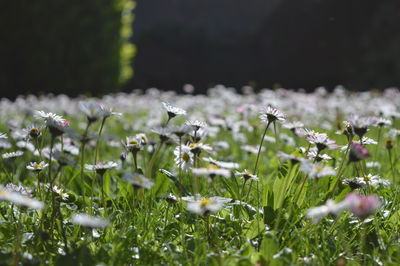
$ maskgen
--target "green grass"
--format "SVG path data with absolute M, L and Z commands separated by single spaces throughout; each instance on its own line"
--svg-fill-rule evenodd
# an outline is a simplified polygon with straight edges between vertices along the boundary
M 280 150 L 290 154 L 298 149 L 294 146 L 287 145 L 281 138 L 275 143 L 264 141 L 258 168 L 259 182 L 246 182 L 232 174 L 232 178 L 214 177 L 210 183 L 207 177 L 198 177 L 198 190 L 201 196 L 208 197 L 217 196 L 233 199 L 218 212 L 201 215 L 188 211 L 186 202 L 179 199 L 182 191 L 187 191 L 186 196 L 194 194 L 196 178 L 190 171 L 180 173 L 174 162 L 175 143 L 165 143 L 155 158 L 154 166 L 147 175 L 155 184 L 149 189 L 137 188 L 122 179 L 123 174 L 134 171 L 133 159 L 129 153 L 128 158 L 120 168 L 108 170 L 102 178 L 88 170 L 81 175 L 80 155 L 74 156 L 75 164 L 61 167 L 58 162 L 53 161 L 51 175 L 55 179 L 54 184 L 63 189 L 69 196 L 63 199 L 59 194 L 53 194 L 43 185 L 48 181 L 48 167 L 40 173 L 42 195 L 38 195 L 37 186 L 38 176 L 25 168 L 30 161 L 40 161 L 39 157 L 28 151 L 22 156 L 14 159 L 1 159 L 0 183 L 4 186 L 9 183 L 20 184 L 31 191 L 32 195 L 46 204 L 43 210 L 33 210 L 15 205 L 8 201 L 0 202 L 0 264 L 28 264 L 89 265 L 99 264 L 112 265 L 282 265 L 342 265 L 345 261 L 350 265 L 398 265 L 400 261 L 399 231 L 400 227 L 398 156 L 400 152 L 396 138 L 390 156 L 384 145 L 388 128 L 383 128 L 378 145 L 365 145 L 372 156 L 366 160 L 356 164 L 344 164 L 343 178 L 354 177 L 370 173 L 391 181 L 391 185 L 385 188 L 369 186 L 356 192 L 363 195 L 375 194 L 381 197 L 381 207 L 365 220 L 360 220 L 347 211 L 337 217 L 331 215 L 321 219 L 320 223 L 313 223 L 306 215 L 309 208 L 321 205 L 330 197 L 339 202 L 352 190 L 341 182 L 330 195 L 339 175 L 310 179 L 299 169 L 299 165 L 281 161 L 276 155 Z M 239 170 L 248 169 L 253 170 L 257 155 L 242 151 L 240 146 L 246 144 L 258 146 L 265 128 L 254 113 L 248 120 L 255 130 L 249 131 L 243 128 L 239 132 L 247 137 L 245 144 L 237 140 L 237 133 L 221 126 L 215 136 L 203 140 L 210 145 L 216 141 L 227 141 L 231 147 L 227 150 L 217 151 L 212 157 L 219 160 L 236 162 L 240 164 Z M 118 161 L 122 147 L 109 146 L 109 137 L 119 141 L 128 136 L 143 132 L 157 143 L 159 138 L 148 129 L 138 130 L 148 117 L 146 109 L 125 114 L 123 120 L 108 118 L 101 136 L 98 140 L 99 161 Z M 70 216 L 82 212 L 110 220 L 109 227 L 93 229 L 72 224 Z M 322 151 L 334 158 L 323 164 L 338 168 L 343 160 L 348 160 L 340 150 Z M 316 131 L 326 133 L 340 145 L 347 145 L 346 136 L 335 134 L 335 122 L 327 120 L 334 126 L 331 130 L 312 127 Z M 144 172 L 153 154 L 146 148 L 138 153 L 138 172 Z M 83 114 L 77 113 L 69 118 L 72 128 L 83 134 L 86 121 Z M 95 142 L 85 144 L 84 163 L 94 164 Z M 278 137 L 282 132 L 296 139 L 297 146 L 309 147 L 307 141 L 277 124 Z M 39 148 L 50 145 L 50 135 L 48 129 L 39 140 Z M 101 122 L 96 122 L 89 126 L 89 135 L 98 135 Z M 365 136 L 378 140 L 378 128 L 372 127 Z M 382 168 L 365 168 L 365 162 L 378 161 Z M 200 158 L 211 156 L 202 151 L 197 163 L 199 167 L 209 165 Z M 15 141 L 9 135 L 8 141 L 14 146 L 1 153 L 16 150 Z M 186 120 L 182 117 L 173 118 L 170 123 L 181 124 Z M 165 198 L 171 194 L 175 195 L 179 201 L 172 203 Z M 167 112 L 159 114 L 159 122 L 166 122 Z M 272 126 L 267 132 L 267 136 L 276 138 Z M 235 114 L 235 107 L 224 106 L 231 112 L 225 115 Z M 34 119 L 28 116 L 23 123 L 27 125 Z M 173 176 L 162 173 L 158 169 L 167 169 Z M 392 128 L 399 128 L 400 122 L 395 120 Z M 104 190 L 104 201 L 101 195 L 101 184 Z M 4 121 L 1 132 L 7 131 Z M 78 148 L 81 143 L 75 139 L 75 144 Z M 17 112 L 14 117 L 23 117 Z M 57 137 L 55 141 L 59 143 L 61 139 Z

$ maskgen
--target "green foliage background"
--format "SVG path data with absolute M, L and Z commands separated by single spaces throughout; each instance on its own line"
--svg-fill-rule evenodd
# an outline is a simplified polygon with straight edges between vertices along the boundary
M 28 0 L 4 1 L 0 10 L 0 87 L 3 92 L 1 96 L 7 96 L 11 97 L 18 94 L 30 92 L 35 93 L 42 92 L 65 93 L 75 95 L 83 92 L 100 93 L 115 91 L 128 80 L 132 77 L 131 61 L 135 52 L 135 47 L 129 42 L 132 34 L 133 11 L 136 2 L 132 0 L 87 0 L 83 1 L 55 0 L 32 1 Z

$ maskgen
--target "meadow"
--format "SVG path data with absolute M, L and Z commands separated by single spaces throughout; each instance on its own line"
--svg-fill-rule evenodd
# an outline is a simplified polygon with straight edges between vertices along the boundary
M 254 91 L 251 87 L 245 87 L 239 92 L 218 84 L 204 95 L 181 94 L 153 89 L 108 95 L 101 98 L 71 98 L 64 95 L 22 96 L 13 101 L 0 99 L 0 265 L 400 265 L 400 260 L 400 200 L 399 189 L 400 91 L 395 88 L 378 91 L 350 92 L 339 86 L 331 92 L 319 87 L 312 93 L 282 89 Z

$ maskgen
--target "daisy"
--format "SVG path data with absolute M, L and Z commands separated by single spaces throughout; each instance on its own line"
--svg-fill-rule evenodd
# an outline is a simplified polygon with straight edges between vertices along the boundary
M 308 136 L 307 139 L 309 143 L 316 145 L 318 151 L 321 151 L 327 148 L 331 150 L 337 149 L 338 147 L 338 146 L 334 140 L 330 139 L 329 138 L 326 133 L 315 133 L 315 134 Z
M 350 193 L 346 198 L 345 200 L 349 206 L 350 209 L 353 214 L 362 219 L 364 219 L 375 212 L 379 207 L 381 205 L 378 197 L 374 195 L 365 196 L 356 194 L 354 193 Z
M 260 117 L 261 121 L 270 123 L 276 121 L 281 122 L 285 121 L 286 117 L 286 115 L 282 112 L 270 106 L 266 107 L 263 107 L 259 114 L 259 119 Z
M 320 178 L 325 176 L 329 176 L 336 175 L 336 172 L 332 167 L 320 165 L 321 164 L 314 164 L 307 162 L 303 162 L 300 169 L 307 174 L 311 178 Z
M 244 152 L 245 151 L 250 154 L 257 154 L 258 152 L 259 146 L 246 145 L 242 145 L 241 148 Z M 263 146 L 261 149 L 261 152 L 264 152 L 265 150 L 265 149 Z
M 93 228 L 105 228 L 109 226 L 109 221 L 100 217 L 96 217 L 83 213 L 79 213 L 71 216 L 71 222 L 76 225 Z
M 22 151 L 14 151 L 16 152 L 11 152 L 2 154 L 2 158 L 6 159 L 19 157 L 23 155 L 25 153 Z
M 65 194 L 63 189 L 58 187 L 55 184 L 51 190 L 50 185 L 51 184 L 45 184 L 46 188 L 50 191 L 52 191 L 61 197 L 62 200 L 67 200 L 69 198 L 69 194 L 66 193 Z
M 47 113 L 43 111 L 36 111 L 36 117 L 43 119 L 46 122 L 52 120 L 58 123 L 63 123 L 67 121 L 61 116 L 51 112 Z
M 290 160 L 293 164 L 295 164 L 301 162 L 305 160 L 300 154 L 296 153 L 288 154 L 280 151 L 280 152 L 277 153 L 277 155 L 281 160 L 286 161 Z
M 127 138 L 126 136 L 126 141 L 124 142 L 121 141 L 122 144 L 128 152 L 135 153 L 136 153 L 142 149 L 143 148 L 142 143 L 142 139 L 138 139 L 138 138 L 132 136 L 128 136 Z
M 379 117 L 376 122 L 376 125 L 380 127 L 386 127 L 384 126 L 390 127 L 392 125 L 392 121 L 388 119 L 382 118 L 384 117 Z
M 200 129 L 207 127 L 207 125 L 204 121 L 196 120 L 190 120 L 185 122 L 185 125 L 192 127 L 195 132 L 196 132 Z
M 43 161 L 39 162 L 41 163 L 34 162 L 30 162 L 29 165 L 26 166 L 26 169 L 37 172 L 39 172 L 46 168 L 47 168 L 48 164 Z
M 371 126 L 375 125 L 377 121 L 377 118 L 375 117 L 362 117 L 357 115 L 353 115 L 348 118 L 348 121 L 352 127 L 355 134 L 362 138 L 363 135 L 368 131 L 368 127 Z
M 101 112 L 103 119 L 105 119 L 111 116 L 115 116 L 120 117 L 122 116 L 122 113 L 117 112 L 113 112 L 112 108 L 109 108 L 103 104 L 99 104 L 100 106 Z
M 162 104 L 165 110 L 167 111 L 169 118 L 170 119 L 174 118 L 175 116 L 182 115 L 186 115 L 186 111 L 178 107 L 173 106 L 170 104 L 166 102 L 162 102 Z
M 390 181 L 382 178 L 378 175 L 375 175 L 369 174 L 364 177 L 355 177 L 352 181 L 352 182 L 357 183 L 360 187 L 365 188 L 368 186 L 368 185 L 376 188 L 382 186 L 382 187 L 386 187 L 390 186 Z
M 370 157 L 370 155 L 368 151 L 365 147 L 358 143 L 354 142 L 352 142 L 350 146 L 349 161 L 352 162 L 356 162 L 364 159 Z
M 237 176 L 242 178 L 246 181 L 250 180 L 254 181 L 258 181 L 259 180 L 258 176 L 249 171 L 250 170 L 245 169 L 244 171 L 240 172 L 236 171 L 235 174 Z
M 296 132 L 296 130 L 304 127 L 304 124 L 302 122 L 298 121 L 295 121 L 291 123 L 290 122 L 283 124 L 283 127 L 290 130 L 291 131 L 297 135 Z
M 27 141 L 18 141 L 16 144 L 17 147 L 23 150 L 27 150 L 31 152 L 34 152 L 35 150 L 35 146 L 31 143 Z
M 44 203 L 29 197 L 23 196 L 22 194 L 8 190 L 2 186 L 0 186 L 0 201 L 8 201 L 14 204 L 33 209 L 41 209 L 44 207 Z
M 178 167 L 185 171 L 185 172 L 190 169 L 191 166 L 193 165 L 194 161 L 193 159 L 194 155 L 191 151 L 190 147 L 186 145 L 182 145 L 181 148 L 179 146 L 174 149 L 175 161 Z
M 315 223 L 319 222 L 322 218 L 327 216 L 329 215 L 333 215 L 337 216 L 338 215 L 349 208 L 349 205 L 347 201 L 342 201 L 338 203 L 336 203 L 331 199 L 329 199 L 325 204 L 321 206 L 315 207 L 309 209 L 306 216 L 311 219 L 313 223 Z
M 197 143 L 191 143 L 189 146 L 190 149 L 192 153 L 196 154 L 194 155 L 198 155 L 203 151 L 208 152 L 212 151 L 212 147 L 207 144 L 202 144 L 204 143 L 195 142 Z
M 153 181 L 147 178 L 140 174 L 136 173 L 125 173 L 123 176 L 124 181 L 125 181 L 132 184 L 136 188 L 144 188 L 148 189 L 152 187 L 154 185 Z
M 191 127 L 186 125 L 182 125 L 180 126 L 171 126 L 170 128 L 170 132 L 177 136 L 177 137 L 181 137 L 187 134 L 191 131 Z
M 142 145 L 146 145 L 150 142 L 149 141 L 147 137 L 144 133 L 139 133 L 135 135 L 135 138 L 139 140 L 140 140 L 140 141 Z
M 198 214 L 203 215 L 205 215 L 209 213 L 213 213 L 219 211 L 223 206 L 223 202 L 222 202 L 217 199 L 212 197 L 213 198 L 204 198 L 196 200 L 191 200 L 188 202 L 187 207 L 188 211 Z
M 319 152 L 315 150 L 311 150 L 307 153 L 307 157 L 311 160 L 315 160 L 317 162 L 325 162 L 332 159 L 333 158 L 326 154 L 322 154 L 318 153 Z
M 103 116 L 103 110 L 99 104 L 95 102 L 91 101 L 83 101 L 79 102 L 79 107 L 81 111 L 85 114 L 90 124 L 91 123 L 96 121 Z
M 169 129 L 170 128 L 158 127 L 153 129 L 152 128 L 152 132 L 157 134 L 158 135 L 159 135 L 161 141 L 164 142 L 170 139 L 171 135 L 171 133 Z
M 219 161 L 212 159 L 214 158 L 209 157 L 208 158 L 204 158 L 203 160 L 217 166 L 221 168 L 230 169 L 236 169 L 240 167 L 238 163 L 230 162 Z
M 8 138 L 6 134 L 1 132 L 0 133 L 0 139 L 7 139 Z
M 220 168 L 214 165 L 210 165 L 209 167 L 205 168 L 194 168 L 192 169 L 192 173 L 197 176 L 207 176 L 211 178 L 218 177 L 216 176 L 221 176 L 226 178 L 230 178 L 231 177 L 231 173 L 230 171 L 226 169 Z
M 118 164 L 112 161 L 107 161 L 109 162 L 98 162 L 94 165 L 85 164 L 85 169 L 89 170 L 90 171 L 97 171 L 95 172 L 102 176 L 107 170 L 116 168 L 117 166 L 118 168 Z
M 5 190 L 9 191 L 10 192 L 15 192 L 21 194 L 23 196 L 31 198 L 32 196 L 32 191 L 20 185 L 17 185 L 10 183 L 6 185 Z

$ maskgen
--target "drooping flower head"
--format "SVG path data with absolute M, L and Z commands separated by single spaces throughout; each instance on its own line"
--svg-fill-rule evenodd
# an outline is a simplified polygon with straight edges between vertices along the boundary
M 350 146 L 349 161 L 352 162 L 356 162 L 367 158 L 371 156 L 370 155 L 367 149 L 362 145 L 358 143 L 354 142 L 352 142 Z
M 107 170 L 115 168 L 119 165 L 118 164 L 112 161 L 107 161 L 109 162 L 98 162 L 94 165 L 85 164 L 85 169 L 89 170 L 90 171 L 97 171 L 95 172 L 102 176 Z

